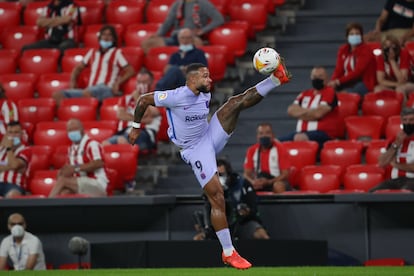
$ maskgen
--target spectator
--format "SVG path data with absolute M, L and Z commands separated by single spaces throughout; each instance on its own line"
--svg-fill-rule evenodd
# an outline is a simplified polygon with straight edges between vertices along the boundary
M 137 75 L 136 89 L 131 94 L 122 96 L 118 102 L 117 116 L 119 120 L 118 127 L 118 132 L 113 136 L 103 142 L 103 145 L 112 144 L 129 144 L 128 135 L 131 129 L 131 124 L 133 120 L 136 103 L 140 96 L 149 92 L 154 80 L 153 75 L 150 71 L 143 69 Z M 141 152 L 156 149 L 156 135 L 159 130 L 161 122 L 161 114 L 157 107 L 150 106 L 146 111 L 141 123 L 145 124 L 145 128 L 141 132 L 138 138 L 134 143 L 138 145 Z
M 0 82 L 0 135 L 0 139 L 3 137 L 6 132 L 6 126 L 12 121 L 18 121 L 19 119 L 17 106 L 14 101 L 7 99 L 6 92 L 2 84 Z
M 377 57 L 377 79 L 378 85 L 375 87 L 374 92 L 378 92 L 384 90 L 394 90 L 404 95 L 404 100 L 407 100 L 409 92 L 414 91 L 414 83 L 410 82 L 410 56 L 407 50 L 401 47 L 397 38 L 391 35 L 387 35 L 385 39 L 382 43 L 382 55 Z
M 167 18 L 160 27 L 155 35 L 143 41 L 141 46 L 146 54 L 152 47 L 169 46 L 178 46 L 179 44 L 177 37 L 178 31 L 182 28 L 188 28 L 192 30 L 194 35 L 195 35 L 194 42 L 197 47 L 203 45 L 203 41 L 202 40 L 203 36 L 224 23 L 224 19 L 222 15 L 210 1 L 206 0 L 202 1 L 184 0 L 176 0 L 171 6 Z M 170 37 L 166 37 L 170 30 L 171 32 Z
M 260 123 L 257 128 L 256 135 L 257 139 L 257 143 L 249 147 L 246 154 L 244 164 L 244 171 L 243 178 L 253 186 L 256 191 L 272 191 L 275 193 L 281 193 L 291 188 L 290 187 L 287 181 L 288 178 L 290 165 L 288 161 L 288 154 L 281 143 L 275 140 L 275 137 L 270 123 Z
M 7 270 L 7 261 L 10 260 L 14 270 L 46 270 L 45 258 L 42 246 L 42 243 L 39 238 L 26 230 L 26 222 L 24 217 L 18 213 L 13 213 L 8 218 L 8 222 L 7 226 L 11 234 L 3 239 L 0 246 L 0 270 Z
M 83 124 L 77 119 L 72 119 L 67 122 L 67 128 L 68 136 L 72 143 L 69 149 L 67 163 L 59 170 L 56 184 L 53 188 L 48 197 L 54 197 L 58 195 L 71 194 L 86 194 L 92 196 L 105 196 L 108 180 L 104 168 L 104 164 L 101 145 L 97 141 L 90 139 L 84 132 Z
M 394 35 L 402 46 L 407 40 L 411 40 L 414 34 L 414 2 L 411 0 L 387 0 L 379 16 L 376 21 L 375 28 L 374 30 L 367 34 L 366 41 L 380 41 L 384 40 L 387 35 Z
M 0 196 L 9 198 L 25 194 L 26 176 L 26 172 L 30 163 L 32 154 L 30 147 L 26 146 L 22 144 L 23 130 L 19 122 L 13 121 L 7 125 L 7 130 L 5 135 L 2 139 L 0 145 Z
M 204 51 L 195 47 L 194 44 L 194 36 L 192 32 L 189 28 L 183 28 L 178 32 L 179 50 L 171 55 L 169 62 L 166 66 L 164 70 L 164 76 L 158 81 L 156 86 L 156 90 L 163 90 L 174 89 L 180 86 L 185 85 L 185 76 L 186 66 L 192 63 L 201 63 L 207 66 L 207 60 Z
M 226 205 L 226 212 L 232 235 L 234 239 L 269 239 L 268 233 L 263 226 L 259 214 L 257 206 L 257 197 L 253 187 L 248 182 L 244 182 L 242 178 L 237 173 L 233 171 L 230 163 L 223 159 L 217 159 L 217 170 L 222 188 L 223 186 Z M 194 240 L 216 239 L 216 236 L 210 220 L 210 204 L 205 195 L 203 196 L 205 207 L 202 213 L 198 212 L 194 214 L 197 219 L 196 228 L 200 230 L 198 234 L 194 236 Z
M 325 86 L 328 81 L 328 74 L 324 67 L 319 66 L 315 66 L 311 71 L 310 77 L 313 88 L 304 91 L 297 96 L 293 103 L 288 108 L 287 113 L 292 117 L 297 119 L 296 131 L 283 137 L 279 137 L 279 141 L 306 141 L 310 140 L 318 142 L 321 149 L 325 141 L 341 136 L 342 133 L 338 133 L 341 128 L 337 125 L 340 123 L 340 119 L 337 106 L 338 104 L 336 93 L 332 87 Z
M 335 70 L 334 70 L 331 81 L 328 82 L 328 86 L 332 87 L 339 91 L 355 92 L 363 96 L 368 92 L 373 90 L 376 83 L 376 77 L 375 73 L 376 69 L 375 58 L 371 48 L 362 40 L 363 32 L 362 26 L 358 23 L 351 23 L 347 25 L 346 30 L 347 43 L 341 46 L 338 51 Z
M 80 12 L 73 0 L 51 0 L 48 5 L 44 7 L 39 18 L 37 20 L 37 25 L 42 28 L 45 28 L 45 38 L 32 44 L 26 45 L 22 48 L 22 51 L 29 49 L 54 48 L 59 49 L 63 55 L 64 50 L 77 47 L 76 37 L 77 31 L 76 27 L 81 24 Z
M 414 142 L 414 108 L 405 107 L 401 113 L 401 122 L 404 129 L 398 132 L 394 141 L 389 141 L 389 146 L 386 152 L 382 153 L 379 157 L 378 161 L 378 165 L 382 167 L 391 166 L 391 179 L 386 180 L 370 190 L 372 192 L 383 189 L 408 189 L 414 191 L 414 161 L 412 157 L 414 154 L 414 149 L 412 146 Z
M 117 34 L 114 26 L 106 25 L 101 28 L 98 38 L 100 45 L 100 49 L 90 49 L 85 56 L 83 61 L 74 68 L 71 77 L 71 89 L 56 92 L 52 95 L 58 106 L 63 98 L 90 97 L 94 97 L 101 101 L 106 98 L 121 95 L 120 85 L 134 75 L 134 69 L 127 61 L 123 55 L 121 49 L 117 47 Z M 79 75 L 86 67 L 90 67 L 89 82 L 85 89 L 76 89 Z

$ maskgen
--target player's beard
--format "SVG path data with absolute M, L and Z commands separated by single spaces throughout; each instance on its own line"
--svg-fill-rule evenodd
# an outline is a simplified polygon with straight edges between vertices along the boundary
M 197 87 L 197 90 L 202 93 L 208 93 L 210 92 L 208 87 L 205 85 L 201 85 Z

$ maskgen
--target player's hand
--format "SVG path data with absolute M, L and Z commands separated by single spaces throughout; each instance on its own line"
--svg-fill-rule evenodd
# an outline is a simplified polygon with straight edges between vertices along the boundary
M 128 136 L 129 140 L 129 143 L 132 145 L 134 145 L 136 140 L 138 137 L 141 131 L 141 129 L 135 128 L 131 128 L 131 130 Z

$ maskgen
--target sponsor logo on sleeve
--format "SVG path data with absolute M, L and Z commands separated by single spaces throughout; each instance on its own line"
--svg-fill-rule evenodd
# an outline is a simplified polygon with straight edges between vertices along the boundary
M 158 96 L 158 100 L 161 101 L 166 99 L 168 94 L 165 92 L 161 92 L 163 93 L 159 93 Z

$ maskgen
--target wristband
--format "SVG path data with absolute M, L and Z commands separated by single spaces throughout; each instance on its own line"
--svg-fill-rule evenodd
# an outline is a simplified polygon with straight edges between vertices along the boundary
M 140 129 L 141 127 L 141 123 L 137 122 L 132 122 L 131 126 L 136 129 Z
M 80 172 L 80 166 L 78 165 L 76 165 L 74 169 L 75 172 L 78 173 Z

